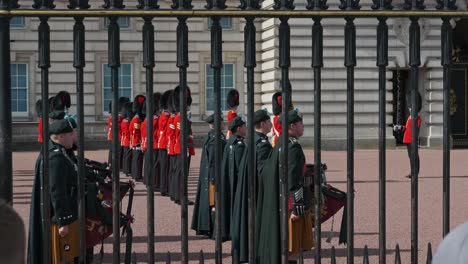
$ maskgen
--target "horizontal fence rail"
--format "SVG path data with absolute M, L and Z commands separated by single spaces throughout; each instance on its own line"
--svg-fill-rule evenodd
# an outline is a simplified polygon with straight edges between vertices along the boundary
M 347 17 L 366 18 L 389 17 L 419 17 L 423 18 L 438 17 L 463 18 L 468 16 L 468 11 L 463 10 L 457 11 L 416 10 L 412 11 L 403 10 L 383 11 L 362 10 L 358 11 L 350 10 L 333 10 L 325 11 L 303 10 L 247 10 L 229 9 L 224 11 L 214 10 L 171 10 L 167 9 L 149 10 L 132 10 L 128 9 L 122 10 L 69 10 L 63 9 L 34 11 L 36 10 L 24 10 L 18 9 L 16 10 L 0 10 L 0 15 L 21 16 L 36 17 L 40 16 L 57 17 L 75 17 L 79 16 L 88 17 L 104 17 L 117 16 L 140 17 L 150 16 L 157 17 L 176 17 L 180 16 L 191 17 L 210 17 L 214 16 L 231 17 L 279 17 L 283 16 L 293 18 L 298 18 L 305 17 L 309 18 L 316 17 L 328 18 Z

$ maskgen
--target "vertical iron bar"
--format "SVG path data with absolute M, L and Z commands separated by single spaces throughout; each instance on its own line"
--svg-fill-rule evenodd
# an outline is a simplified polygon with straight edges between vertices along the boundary
M 379 264 L 386 264 L 386 125 L 386 68 L 388 65 L 388 34 L 387 17 L 380 17 L 378 26 L 377 27 L 377 65 L 379 68 Z M 380 9 L 382 10 L 386 9 L 385 0 L 380 0 Z
M 2 88 L 0 90 L 0 162 L 0 166 L 2 169 L 2 174 L 0 177 L 0 198 L 3 199 L 11 205 L 13 203 L 12 164 L 12 152 L 11 148 L 12 144 L 12 129 L 11 106 L 11 90 L 10 61 L 10 17 L 6 16 L 0 16 L 0 60 L 1 64 L 0 77 L 0 83 Z M 0 1 L 0 10 L 8 10 L 17 6 L 16 1 Z
M 256 30 L 253 17 L 248 17 L 246 20 L 246 24 L 244 30 L 244 39 L 245 61 L 244 65 L 247 69 L 247 80 L 248 102 L 248 155 L 249 189 L 248 198 L 249 214 L 248 218 L 249 238 L 248 242 L 249 248 L 249 263 L 256 264 L 256 245 L 255 241 L 256 233 L 255 224 L 256 201 L 255 197 L 256 193 L 256 155 L 254 111 L 254 70 L 256 66 L 256 36 L 255 38 Z
M 289 193 L 288 188 L 288 123 L 288 112 L 291 99 L 291 89 L 289 81 L 290 53 L 290 27 L 288 23 L 289 17 L 280 17 L 279 36 L 279 48 L 280 50 L 279 65 L 281 69 L 281 79 L 282 93 L 285 99 L 282 102 L 282 139 L 281 137 L 282 151 L 282 155 L 280 163 L 282 164 L 280 182 L 280 190 L 281 204 L 280 208 L 281 214 L 281 240 L 282 262 L 284 264 L 288 264 L 289 250 L 289 245 L 288 240 L 289 236 L 288 223 L 288 217 L 289 213 L 288 204 L 288 197 Z
M 347 247 L 347 263 L 350 264 L 354 263 L 354 68 L 356 65 L 356 29 L 354 23 L 354 18 L 346 17 L 345 36 L 345 65 L 347 68 L 347 206 L 347 238 L 348 242 Z
M 411 264 L 418 264 L 418 188 L 418 174 L 416 162 L 416 158 L 418 155 L 418 138 L 419 130 L 417 124 L 418 115 L 417 102 L 417 96 L 419 80 L 420 52 L 420 28 L 418 22 L 419 18 L 415 17 L 411 17 L 410 34 L 410 50 L 411 82 L 411 112 L 412 124 L 411 131 L 412 135 L 411 148 L 412 153 L 411 158 L 412 162 L 411 167 Z
M 39 62 L 38 67 L 41 68 L 41 83 L 43 111 L 42 118 L 43 116 L 43 142 L 42 151 L 43 155 L 42 172 L 42 199 L 41 203 L 42 211 L 42 224 L 43 230 L 51 230 L 50 207 L 51 206 L 49 190 L 49 153 L 48 149 L 49 139 L 49 121 L 48 123 L 49 109 L 48 100 L 49 90 L 48 71 L 50 67 L 50 28 L 47 22 L 49 17 L 40 17 L 40 23 L 38 31 L 39 35 Z M 44 263 L 50 263 L 51 258 L 50 245 L 51 233 L 46 231 L 43 234 Z
M 447 235 L 450 229 L 450 134 L 451 130 L 450 113 L 450 84 L 451 86 L 450 70 L 452 62 L 452 40 L 453 30 L 450 24 L 450 18 L 442 18 L 443 22 L 441 29 L 442 38 L 441 39 L 441 64 L 443 67 L 443 217 L 442 232 L 443 236 Z M 438 0 L 438 5 L 435 7 L 440 10 L 444 10 L 448 11 L 457 9 L 455 4 L 457 0 Z
M 218 264 L 222 264 L 222 235 L 221 218 L 223 214 L 221 212 L 225 209 L 221 207 L 222 195 L 220 191 L 221 187 L 221 167 L 222 157 L 221 134 L 221 118 L 222 114 L 221 109 L 221 69 L 223 65 L 222 56 L 222 30 L 219 22 L 220 18 L 218 17 L 211 17 L 212 22 L 211 31 L 211 67 L 213 68 L 214 80 L 214 98 L 215 132 L 215 188 L 215 195 L 216 193 L 215 201 L 216 207 L 215 215 L 216 251 L 215 262 Z
M 386 125 L 386 68 L 388 65 L 388 32 L 387 17 L 378 17 L 379 23 L 377 27 L 377 65 L 379 68 L 379 264 L 386 264 Z M 373 0 L 374 4 L 371 9 L 378 10 L 390 10 L 394 7 L 391 6 L 391 0 Z
M 113 197 L 113 261 L 114 264 L 120 263 L 120 239 L 119 235 L 120 223 L 120 191 L 119 180 L 120 176 L 119 173 L 118 140 L 118 133 L 119 129 L 118 124 L 118 117 L 119 79 L 120 57 L 120 31 L 118 23 L 117 24 L 118 17 L 114 16 L 109 17 L 110 23 L 108 29 L 108 63 L 111 70 L 111 85 L 113 94 L 112 107 L 112 137 L 113 159 L 112 163 Z
M 84 146 L 84 82 L 83 69 L 85 66 L 85 27 L 83 23 L 84 17 L 75 17 L 75 23 L 73 31 L 74 57 L 73 65 L 76 69 L 77 106 L 78 128 L 78 192 L 80 233 L 80 261 L 86 264 L 85 226 L 86 222 L 85 213 L 84 185 L 85 175 Z
M 312 66 L 314 70 L 314 161 L 315 165 L 314 170 L 314 175 L 321 175 L 321 70 L 323 66 L 323 28 L 321 24 L 321 17 L 313 17 L 314 23 L 312 27 Z M 321 262 L 321 202 L 321 177 L 319 176 L 314 178 L 314 192 L 315 206 L 314 210 L 315 218 L 315 263 L 320 264 Z
M 442 54 L 443 76 L 443 229 L 443 236 L 447 235 L 450 230 L 450 133 L 451 129 L 450 114 L 450 99 L 449 94 L 451 82 L 450 74 L 452 47 L 452 28 L 449 21 L 449 18 L 443 18 L 442 30 Z
M 146 192 L 147 194 L 147 234 L 148 238 L 147 245 L 147 261 L 151 264 L 155 262 L 155 251 L 154 238 L 155 232 L 154 213 L 154 181 L 153 174 L 154 166 L 152 166 L 154 151 L 153 132 L 154 134 L 153 123 L 154 110 L 153 101 L 153 69 L 155 65 L 154 48 L 154 27 L 152 23 L 153 17 L 144 17 L 143 34 L 143 65 L 146 69 L 146 119 L 147 127 L 146 125 L 147 133 L 147 156 L 145 164 L 145 172 L 147 176 L 148 183 Z
M 188 30 L 186 22 L 187 18 L 185 17 L 178 17 L 179 24 L 177 28 L 177 67 L 179 67 L 179 79 L 180 93 L 179 98 L 181 109 L 180 108 L 181 130 L 180 138 L 181 142 L 181 150 L 183 169 L 183 178 L 181 182 L 182 186 L 181 211 L 181 217 L 182 219 L 181 224 L 182 258 L 182 263 L 188 263 L 188 215 L 187 186 L 188 167 L 187 148 L 188 129 L 187 122 L 187 69 L 189 65 L 188 50 Z

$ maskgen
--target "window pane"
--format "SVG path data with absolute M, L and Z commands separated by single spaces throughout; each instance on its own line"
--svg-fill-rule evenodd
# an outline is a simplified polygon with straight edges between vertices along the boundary
M 18 71 L 18 75 L 26 75 L 26 64 L 18 64 L 17 67 Z
M 121 64 L 121 67 L 119 69 L 119 97 L 123 96 L 131 98 L 132 88 L 132 65 L 127 63 L 128 64 Z M 108 103 L 113 100 L 112 99 L 113 96 L 111 88 L 111 74 L 110 69 L 107 64 L 103 64 L 103 105 L 103 109 L 104 113 L 109 111 Z
M 28 87 L 25 85 L 27 85 L 26 80 L 26 76 L 24 75 L 20 75 L 22 76 L 18 76 L 17 83 L 18 88 L 24 88 Z
M 13 17 L 10 21 L 10 27 L 13 28 L 21 28 L 25 26 L 25 17 Z
M 120 28 L 129 28 L 130 24 L 130 18 L 128 17 L 119 17 L 117 21 L 118 24 Z M 109 26 L 110 22 L 109 18 L 105 18 L 105 24 L 104 22 L 106 29 Z
M 28 96 L 27 94 L 28 90 L 27 69 L 27 65 L 23 63 L 20 64 L 16 63 L 12 63 L 10 67 L 11 71 L 11 96 L 12 112 L 27 112 L 28 108 L 27 104 Z
M 226 102 L 226 96 L 228 91 L 234 88 L 234 78 L 233 74 L 234 64 L 225 64 L 221 72 L 221 107 L 224 112 L 228 110 Z M 206 66 L 207 71 L 205 92 L 206 100 L 206 111 L 214 111 L 214 85 L 213 81 L 214 79 L 212 75 L 208 75 L 213 72 L 208 71 L 208 67 L 211 69 L 210 65 L 208 63 Z
M 27 110 L 27 101 L 25 100 L 18 100 L 18 107 L 17 112 L 26 112 Z
M 228 17 L 222 17 L 220 20 L 220 25 L 223 30 L 228 30 L 232 29 L 232 18 Z M 211 29 L 212 25 L 212 21 L 209 17 L 208 19 L 208 29 Z
M 18 99 L 21 100 L 26 100 L 27 96 L 27 92 L 26 89 L 18 89 L 17 91 L 18 95 Z

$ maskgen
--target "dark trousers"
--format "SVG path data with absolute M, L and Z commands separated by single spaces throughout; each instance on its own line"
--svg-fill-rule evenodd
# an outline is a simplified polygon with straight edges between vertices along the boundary
M 123 173 L 127 175 L 127 176 L 131 175 L 132 154 L 132 150 L 128 147 L 123 147 L 123 160 L 122 169 Z
M 144 151 L 144 155 L 143 168 L 144 168 L 143 173 L 144 175 L 143 180 L 145 184 L 145 185 L 149 185 L 149 178 L 152 177 L 153 181 L 153 186 L 156 190 L 160 188 L 160 180 L 157 162 L 158 158 L 158 150 L 154 149 L 156 150 L 153 150 L 153 155 L 152 160 L 149 160 L 149 150 Z
M 157 152 L 158 153 L 157 160 L 155 166 L 155 172 L 159 173 L 160 185 L 160 191 L 162 195 L 167 195 L 169 191 L 169 187 L 168 168 L 168 159 L 167 150 L 163 149 L 158 149 Z
M 412 173 L 413 167 L 413 158 L 412 160 L 413 153 L 411 144 L 406 144 L 407 146 L 407 150 L 410 161 L 411 171 Z M 415 154 L 416 158 L 415 160 L 416 170 L 416 175 L 420 174 L 419 173 L 420 166 L 419 153 L 418 149 L 417 149 Z M 419 146 L 416 147 L 419 148 Z
M 141 181 L 143 177 L 143 152 L 140 150 L 142 149 L 133 149 L 132 152 L 132 157 L 131 174 L 133 179 L 139 181 Z

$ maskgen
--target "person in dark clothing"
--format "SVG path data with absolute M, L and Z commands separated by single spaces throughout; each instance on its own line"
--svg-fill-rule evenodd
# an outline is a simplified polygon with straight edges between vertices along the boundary
M 221 220 L 220 218 L 222 234 L 222 240 L 226 241 L 231 239 L 231 223 L 234 198 L 237 186 L 240 169 L 240 164 L 246 148 L 244 141 L 244 137 L 246 136 L 246 127 L 245 122 L 239 115 L 229 122 L 228 129 L 232 132 L 232 136 L 228 140 L 224 149 L 222 165 L 221 186 L 221 192 L 223 196 L 221 203 Z
M 216 137 L 214 129 L 214 120 L 215 122 L 214 113 L 204 120 L 209 124 L 210 129 L 204 142 L 200 164 L 200 170 L 196 198 L 192 220 L 191 229 L 196 231 L 196 235 L 202 235 L 210 237 L 213 235 L 214 223 L 215 199 L 215 170 L 215 141 Z M 221 132 L 221 146 L 223 150 L 226 143 L 225 136 Z M 224 124 L 222 124 L 221 130 L 224 130 Z
M 231 225 L 232 249 L 232 255 L 241 263 L 247 263 L 249 260 L 249 246 L 248 235 L 249 225 L 248 221 L 249 213 L 248 197 L 249 189 L 249 177 L 255 177 L 255 182 L 260 181 L 259 177 L 267 159 L 271 153 L 272 147 L 266 135 L 271 131 L 272 125 L 269 114 L 266 110 L 259 110 L 254 113 L 255 132 L 256 156 L 255 170 L 257 174 L 249 176 L 248 165 L 248 150 L 246 150 L 241 161 L 240 170 L 237 187 L 234 198 L 234 204 Z M 257 184 L 253 184 L 252 188 L 256 188 Z M 255 189 L 255 194 L 258 192 Z

